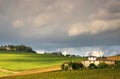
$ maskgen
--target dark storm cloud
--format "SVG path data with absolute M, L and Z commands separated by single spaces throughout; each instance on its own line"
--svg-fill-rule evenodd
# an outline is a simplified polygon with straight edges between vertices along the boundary
M 107 45 L 120 45 L 120 34 L 119 36 L 120 30 L 120 1 L 118 0 L 94 0 L 90 1 L 86 0 L 33 0 L 10 0 L 12 1 L 6 0 L 0 0 L 0 44 L 5 44 L 3 43 L 12 44 L 26 44 L 31 46 L 35 48 L 36 49 L 42 48 L 46 49 L 50 48 L 69 47 L 92 46 Z

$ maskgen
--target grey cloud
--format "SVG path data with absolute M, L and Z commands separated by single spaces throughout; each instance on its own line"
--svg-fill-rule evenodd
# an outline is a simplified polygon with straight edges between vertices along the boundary
M 120 28 L 120 23 L 119 25 L 120 17 L 120 7 L 119 9 L 120 5 L 119 6 L 120 2 L 120 1 L 116 0 L 110 0 L 104 4 L 102 8 L 99 8 L 97 12 L 91 14 L 90 17 L 91 19 L 92 17 L 91 21 L 85 23 L 77 22 L 79 23 L 74 23 L 69 26 L 70 28 L 69 27 L 68 32 L 69 36 L 74 36 L 86 33 L 91 34 L 96 34 L 106 31 L 111 30 L 109 31 L 115 30 Z
M 120 18 L 119 13 L 120 15 L 119 8 L 119 0 L 94 0 L 90 1 L 86 0 L 10 0 L 12 1 L 6 0 L 0 0 L 0 41 L 2 45 L 3 41 L 9 44 L 25 44 L 30 45 L 37 49 L 42 48 L 44 49 L 64 47 L 78 47 L 82 46 L 103 45 L 120 45 L 119 41 L 120 37 L 119 33 L 120 29 L 119 22 Z M 103 25 L 106 29 L 102 29 Z
M 104 6 L 97 11 L 97 13 L 93 13 L 91 16 L 91 18 L 96 19 L 110 20 L 111 19 L 120 19 L 120 7 L 119 9 L 120 5 L 120 1 L 118 0 L 108 0 L 108 2 L 106 2 Z
M 105 6 L 106 9 L 111 12 L 115 13 L 120 12 L 119 5 L 120 5 L 120 1 L 118 0 L 112 0 L 108 2 L 107 2 Z

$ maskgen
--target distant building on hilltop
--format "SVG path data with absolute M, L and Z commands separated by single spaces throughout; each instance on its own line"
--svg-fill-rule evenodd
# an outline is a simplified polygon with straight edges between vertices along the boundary
M 84 67 L 88 67 L 90 65 L 88 64 L 95 63 L 93 64 L 97 65 L 103 62 L 109 65 L 115 64 L 115 61 L 113 60 L 109 60 L 105 58 L 98 58 L 95 56 L 88 56 L 88 60 L 86 60 L 82 61 L 82 62 L 84 66 Z

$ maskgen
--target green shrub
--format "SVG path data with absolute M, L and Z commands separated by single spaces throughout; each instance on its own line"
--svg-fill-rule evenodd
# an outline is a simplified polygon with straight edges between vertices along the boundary
M 64 70 L 66 71 L 70 68 L 68 66 L 64 66 Z
M 63 64 L 61 65 L 61 69 L 67 71 L 69 69 L 69 65 Z
M 97 67 L 94 63 L 90 63 L 92 64 L 89 64 L 88 68 L 92 69 L 96 69 Z
M 99 70 L 100 69 L 107 68 L 109 67 L 109 65 L 103 62 L 99 64 L 98 65 Z
M 72 63 L 72 68 L 73 70 L 82 69 L 84 67 L 82 63 Z
M 120 69 L 120 61 L 115 61 L 115 68 L 116 68 Z
M 82 69 L 84 68 L 84 65 L 81 63 L 79 63 L 79 68 Z
M 113 64 L 107 66 L 109 67 L 107 68 L 111 69 L 115 69 L 115 65 Z

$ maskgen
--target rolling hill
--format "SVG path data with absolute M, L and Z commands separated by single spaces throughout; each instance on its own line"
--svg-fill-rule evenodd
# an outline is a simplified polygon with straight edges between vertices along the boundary
M 120 60 L 120 56 L 111 56 L 107 57 L 107 59 L 112 60 Z
M 79 57 L 73 57 L 57 56 L 49 54 L 42 54 L 26 53 L 18 53 L 20 54 L 16 53 L 18 54 L 14 53 L 0 53 L 0 68 L 4 69 L 17 71 L 24 70 L 34 69 L 38 68 L 42 68 L 52 66 L 59 65 L 66 61 L 71 61 L 69 60 L 75 61 L 79 61 L 83 59 Z

